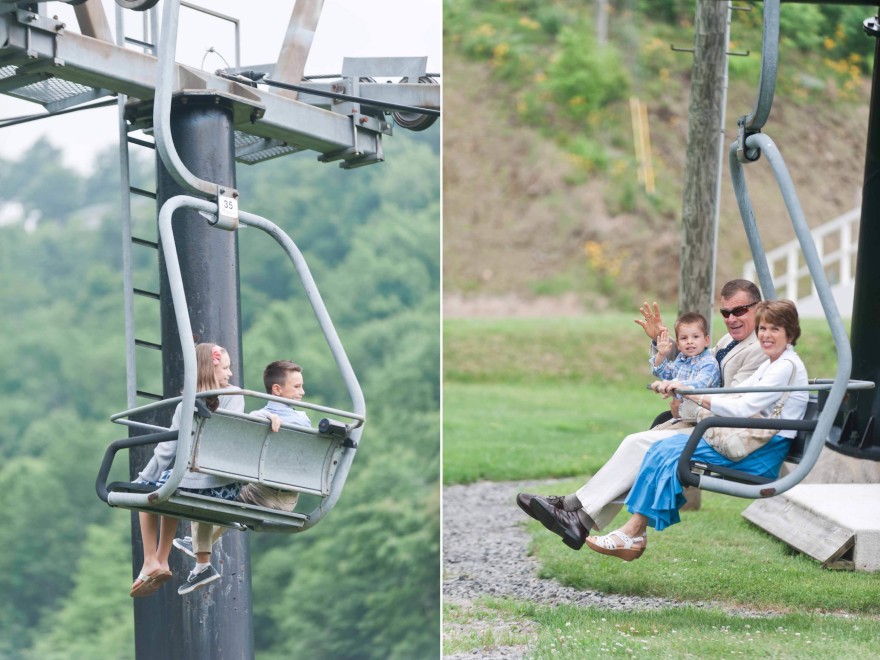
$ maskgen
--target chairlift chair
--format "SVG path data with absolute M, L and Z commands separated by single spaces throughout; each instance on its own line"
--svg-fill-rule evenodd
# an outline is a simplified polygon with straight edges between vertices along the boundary
M 200 401 L 221 391 L 196 393 L 196 361 L 190 322 L 171 221 L 174 210 L 183 207 L 195 208 L 207 214 L 209 224 L 222 229 L 235 228 L 220 221 L 220 207 L 215 203 L 183 195 L 167 200 L 159 213 L 159 228 L 184 360 L 184 386 L 182 396 L 148 404 L 113 415 L 113 422 L 153 431 L 146 435 L 114 441 L 107 449 L 97 482 L 98 495 L 110 505 L 221 525 L 267 531 L 296 532 L 310 528 L 332 509 L 339 497 L 360 439 L 365 418 L 365 404 L 362 391 L 301 252 L 287 234 L 268 219 L 245 212 L 239 212 L 240 223 L 266 231 L 284 248 L 297 271 L 351 398 L 353 413 L 301 401 L 293 401 L 249 390 L 226 391 L 222 394 L 248 396 L 291 404 L 327 414 L 316 429 L 285 425 L 275 434 L 264 419 L 221 409 L 211 413 Z M 321 503 L 310 514 L 288 513 L 236 502 L 230 502 L 177 490 L 186 470 L 230 477 L 231 481 L 258 483 L 279 489 L 321 496 Z M 107 483 L 114 457 L 120 449 L 177 439 L 176 463 L 167 482 L 157 488 L 126 482 Z M 179 431 L 170 431 L 131 419 L 139 414 L 180 404 L 183 410 L 196 410 L 196 416 L 181 415 Z
M 778 185 L 835 342 L 838 364 L 835 378 L 812 380 L 807 387 L 761 388 L 705 388 L 692 390 L 693 394 L 711 394 L 765 391 L 808 391 L 827 392 L 827 396 L 812 397 L 803 420 L 740 418 L 713 416 L 703 419 L 694 428 L 679 460 L 677 477 L 685 485 L 746 498 L 764 498 L 780 494 L 798 484 L 811 471 L 831 430 L 847 391 L 873 389 L 874 382 L 850 380 L 852 361 L 851 348 L 819 256 L 790 176 L 778 148 L 768 136 L 760 132 L 768 118 L 774 95 L 779 41 L 779 0 L 766 0 L 764 4 L 764 28 L 762 46 L 762 66 L 756 102 L 750 115 L 739 118 L 739 138 L 730 146 L 729 157 L 731 175 L 740 213 L 764 297 L 769 300 L 776 299 L 775 289 L 748 192 L 742 165 L 757 161 L 762 153 L 766 155 Z M 733 469 L 691 460 L 694 451 L 707 428 L 714 427 L 763 428 L 798 431 L 787 458 L 795 466 L 789 473 L 774 480 L 763 478 Z
M 365 420 L 365 403 L 361 388 L 300 250 L 286 233 L 266 218 L 239 210 L 237 190 L 200 179 L 184 165 L 175 147 L 170 124 L 171 102 L 180 0 L 168 0 L 164 10 L 153 118 L 157 150 L 170 175 L 186 190 L 213 200 L 179 194 L 164 201 L 158 215 L 159 232 L 183 357 L 184 371 L 182 396 L 123 411 L 111 417 L 116 422 L 153 431 L 147 435 L 115 441 L 106 451 L 96 484 L 99 497 L 110 505 L 225 526 L 283 532 L 299 532 L 311 528 L 329 512 L 338 501 L 359 442 Z M 353 409 L 349 412 L 243 390 L 239 394 L 293 404 L 351 420 L 347 423 L 329 417 L 322 420 L 317 430 L 289 425 L 272 434 L 267 421 L 221 409 L 211 414 L 201 401 L 211 392 L 196 393 L 197 368 L 191 326 L 172 225 L 173 212 L 182 207 L 195 209 L 216 229 L 236 232 L 240 224 L 260 229 L 282 246 L 293 264 L 348 391 Z M 321 496 L 320 503 L 309 514 L 291 513 L 198 495 L 177 489 L 187 469 L 285 490 Z M 168 480 L 157 488 L 124 482 L 106 483 L 116 454 L 120 449 L 177 439 L 175 463 Z M 132 420 L 138 413 L 179 404 L 183 411 L 196 411 L 196 415 L 180 414 L 180 428 L 176 432 Z
M 343 452 L 355 450 L 357 445 L 351 434 L 363 424 L 363 416 L 302 401 L 292 401 L 250 390 L 218 391 L 198 393 L 192 444 L 187 463 L 195 471 L 229 478 L 235 481 L 261 484 L 279 490 L 303 493 L 327 498 L 333 493 L 335 480 Z M 112 505 L 118 493 L 147 495 L 147 506 L 120 504 L 129 508 L 218 525 L 258 531 L 293 532 L 314 524 L 316 516 L 227 501 L 178 490 L 164 501 L 160 501 L 157 487 L 129 482 L 106 483 L 115 455 L 121 449 L 178 439 L 178 431 L 159 431 L 154 433 L 115 441 L 107 448 L 97 482 L 98 497 Z M 282 425 L 278 432 L 272 432 L 266 420 L 246 414 L 220 409 L 211 413 L 203 403 L 204 397 L 221 394 L 246 396 L 286 403 L 351 420 L 347 424 L 325 416 L 316 428 Z M 177 397 L 113 415 L 113 421 L 132 426 L 147 426 L 127 419 L 147 411 L 177 405 L 183 397 Z

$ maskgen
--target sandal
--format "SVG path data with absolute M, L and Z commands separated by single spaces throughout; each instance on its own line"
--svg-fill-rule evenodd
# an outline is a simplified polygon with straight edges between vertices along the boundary
M 626 561 L 631 561 L 640 557 L 646 549 L 646 544 L 639 547 L 633 547 L 634 544 L 640 542 L 645 543 L 646 539 L 644 535 L 635 537 L 631 537 L 627 535 L 620 530 L 616 530 L 604 536 L 594 537 L 588 537 L 586 540 L 587 545 L 593 550 L 602 554 L 618 557 Z M 623 542 L 623 546 L 617 546 L 617 539 Z
M 146 597 L 152 595 L 160 588 L 162 584 L 170 580 L 172 576 L 172 571 L 158 569 L 150 574 L 140 574 L 132 586 L 130 593 L 131 598 Z

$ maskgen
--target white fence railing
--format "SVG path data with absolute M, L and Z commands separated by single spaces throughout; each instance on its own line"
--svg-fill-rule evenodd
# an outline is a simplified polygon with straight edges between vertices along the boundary
M 858 245 L 858 232 L 861 209 L 856 208 L 815 229 L 811 233 L 841 314 L 846 316 L 851 315 L 855 265 Z M 778 298 L 786 298 L 797 302 L 802 314 L 814 316 L 812 303 L 818 299 L 815 287 L 807 267 L 803 260 L 799 243 L 794 240 L 766 253 L 768 264 Z M 746 262 L 743 269 L 743 277 L 757 283 L 756 268 L 752 262 Z

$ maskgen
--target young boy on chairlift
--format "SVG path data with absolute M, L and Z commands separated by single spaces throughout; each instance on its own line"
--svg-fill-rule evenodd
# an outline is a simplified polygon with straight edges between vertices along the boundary
M 270 363 L 264 370 L 263 381 L 267 393 L 277 397 L 298 401 L 302 400 L 305 392 L 301 366 L 289 360 L 281 360 Z M 300 493 L 276 489 L 262 484 L 248 483 L 242 486 L 238 499 L 245 503 L 285 511 L 294 511 Z M 311 428 L 311 423 L 305 412 L 293 409 L 290 405 L 281 402 L 269 401 L 264 407 L 250 414 L 270 420 L 272 431 L 277 432 L 280 428 L 282 423 L 297 426 Z
M 263 381 L 267 393 L 277 397 L 298 401 L 302 400 L 305 392 L 301 366 L 289 360 L 281 360 L 270 363 L 264 370 Z M 300 493 L 277 489 L 261 484 L 247 483 L 242 485 L 237 500 L 248 504 L 290 512 L 295 509 Z M 277 432 L 283 424 L 311 428 L 311 421 L 304 412 L 294 409 L 289 405 L 281 402 L 269 401 L 263 408 L 253 411 L 251 415 L 268 420 L 273 432 Z M 174 539 L 173 546 L 192 557 L 195 557 L 191 536 Z M 227 530 L 219 527 L 214 542 Z
M 718 387 L 721 383 L 721 372 L 719 364 L 710 349 L 710 338 L 708 332 L 708 323 L 705 317 L 699 313 L 691 312 L 680 315 L 674 324 L 675 342 L 664 329 L 656 340 L 656 355 L 650 358 L 652 374 L 662 379 L 651 384 L 651 389 L 655 390 L 664 381 L 677 381 L 691 388 L 701 388 Z M 674 343 L 678 350 L 678 354 L 671 362 L 668 358 Z

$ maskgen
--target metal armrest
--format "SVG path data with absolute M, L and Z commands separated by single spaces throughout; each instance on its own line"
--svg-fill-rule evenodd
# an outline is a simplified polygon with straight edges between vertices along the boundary
M 101 500 L 106 503 L 108 500 L 108 491 L 107 480 L 116 454 L 119 450 L 127 448 L 172 440 L 177 440 L 179 431 L 173 430 L 158 433 L 150 434 L 117 440 L 111 443 L 106 450 L 96 481 L 96 491 Z

